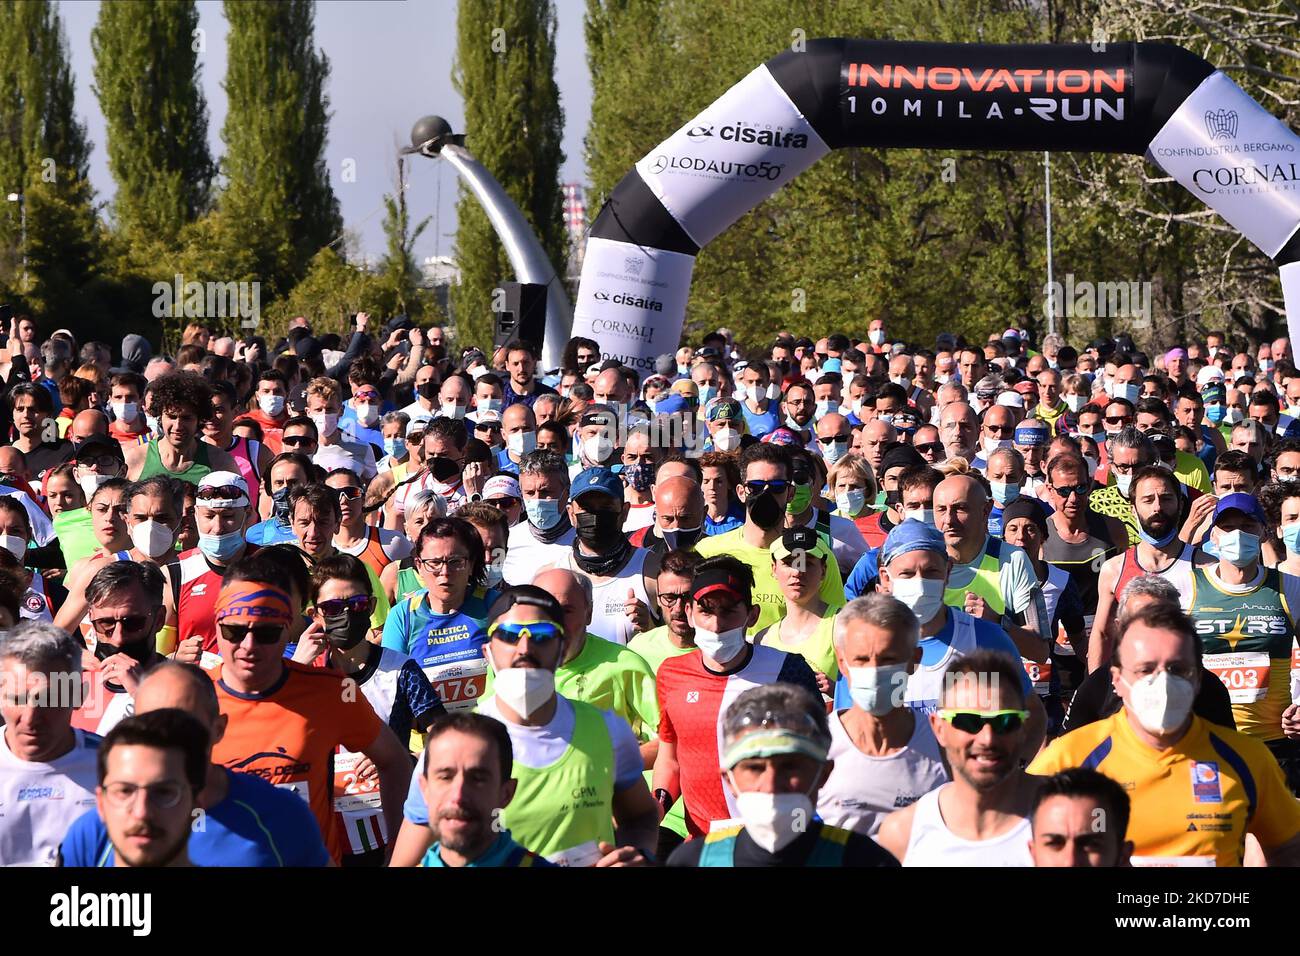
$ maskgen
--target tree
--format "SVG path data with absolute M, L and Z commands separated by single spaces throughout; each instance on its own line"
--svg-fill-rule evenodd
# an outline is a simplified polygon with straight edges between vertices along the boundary
M 238 224 L 241 240 L 248 244 L 253 272 L 252 276 L 226 275 L 225 279 L 253 278 L 264 283 L 264 295 L 283 294 L 304 274 L 316 253 L 335 239 L 343 228 L 338 203 L 331 187 L 324 154 L 330 112 L 324 85 L 329 75 L 328 59 L 314 48 L 314 4 L 306 0 L 248 3 L 227 1 L 223 7 L 229 23 L 227 76 L 224 85 L 228 98 L 228 111 L 222 134 L 227 150 L 220 167 L 228 183 L 218 202 L 229 223 Z
M 405 157 L 398 153 L 396 164 L 397 186 L 395 194 L 384 197 L 385 210 L 384 231 L 387 242 L 387 250 L 382 266 L 384 280 L 394 292 L 396 311 L 418 317 L 423 303 L 418 294 L 422 276 L 414 256 L 415 243 L 431 222 L 432 217 L 428 217 L 411 227 L 406 197 Z
M 134 248 L 159 242 L 173 245 L 183 226 L 207 211 L 215 167 L 207 145 L 207 106 L 199 82 L 199 67 L 195 37 L 199 17 L 193 0 L 140 0 L 130 3 L 102 3 L 93 33 L 95 92 L 106 120 L 109 166 L 117 187 L 113 205 L 119 229 Z
M 564 157 L 561 145 L 563 114 L 554 77 L 555 43 L 555 15 L 551 0 L 460 0 L 458 11 L 458 42 L 452 82 L 465 103 L 466 144 L 506 189 L 531 224 L 558 277 L 562 275 L 567 252 L 558 175 Z M 503 249 L 477 201 L 462 184 L 457 209 L 456 257 L 461 273 L 461 284 L 452 290 L 458 337 L 463 341 L 482 343 L 490 338 L 493 289 L 513 273 Z
M 51 319 L 94 321 L 93 297 L 87 298 L 99 279 L 102 238 L 98 229 L 87 171 L 91 145 L 74 111 L 74 82 L 63 25 L 53 4 L 45 1 L 0 4 L 0 194 L 19 193 L 21 202 L 5 203 L 0 214 L 0 249 L 5 250 L 4 274 L 7 287 L 19 293 L 25 306 Z M 26 212 L 27 249 L 21 249 L 22 213 Z M 27 253 L 27 281 L 23 282 L 21 259 Z

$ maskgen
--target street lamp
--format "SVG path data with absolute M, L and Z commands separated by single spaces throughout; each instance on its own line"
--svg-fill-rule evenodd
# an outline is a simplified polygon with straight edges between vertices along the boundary
M 22 281 L 24 292 L 27 286 L 27 259 L 26 234 L 25 198 L 21 192 L 10 192 L 7 196 L 8 202 L 15 202 L 19 204 L 23 276 Z
M 504 248 L 518 281 L 546 285 L 546 318 L 542 360 L 544 369 L 558 368 L 572 327 L 572 309 L 560 279 L 531 227 L 513 200 L 497 180 L 465 146 L 463 134 L 454 134 L 449 123 L 440 116 L 422 117 L 411 130 L 412 146 L 402 149 L 403 154 L 417 153 L 426 157 L 446 159 L 469 187 L 484 210 Z

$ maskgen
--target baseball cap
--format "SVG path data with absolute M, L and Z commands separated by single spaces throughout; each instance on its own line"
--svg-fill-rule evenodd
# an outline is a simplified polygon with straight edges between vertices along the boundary
M 770 551 L 775 560 L 783 560 L 791 555 L 802 551 L 828 562 L 832 556 L 831 549 L 815 528 L 797 527 L 785 530 L 770 546 Z
M 246 481 L 240 474 L 228 471 L 213 471 L 202 477 L 198 483 L 196 496 L 204 506 L 219 509 L 246 507 L 249 503 L 249 493 Z M 205 489 L 226 489 L 225 496 L 204 499 L 203 493 Z M 240 493 L 234 496 L 229 495 L 229 489 L 234 489 Z
M 842 364 L 840 359 L 836 358 L 832 358 L 826 360 L 821 367 L 821 372 L 825 374 L 838 374 L 842 373 Z
M 483 484 L 482 499 L 490 499 L 504 496 L 522 500 L 522 495 L 518 480 L 514 476 L 506 474 L 499 474 L 491 477 Z
M 676 394 L 684 398 L 698 400 L 698 387 L 695 382 L 689 379 L 681 379 L 673 383 L 671 390 Z
M 476 420 L 473 427 L 477 428 L 482 427 L 490 423 L 500 426 L 501 421 L 501 417 L 500 413 L 494 410 L 486 409 L 476 413 Z
M 715 398 L 708 403 L 705 408 L 704 418 L 708 421 L 737 421 L 742 419 L 741 405 L 736 400 L 728 398 Z
M 585 410 L 580 420 L 580 427 L 594 426 L 617 427 L 617 416 L 614 410 L 606 405 L 592 405 Z
M 1226 399 L 1226 389 L 1224 384 L 1220 381 L 1212 381 L 1202 387 L 1200 391 L 1201 398 L 1204 403 L 1208 404 L 1217 402 L 1222 404 Z
M 895 558 L 917 550 L 928 551 L 948 556 L 943 534 L 934 527 L 913 519 L 906 519 L 891 530 L 881 548 L 880 561 L 883 566 Z
M 1024 398 L 1018 391 L 1003 391 L 997 396 L 996 404 L 1007 407 L 1020 408 L 1025 408 L 1025 403 Z
M 690 599 L 694 602 L 707 595 L 720 592 L 730 594 L 748 607 L 752 602 L 750 585 L 727 568 L 719 566 L 710 568 L 696 574 L 692 580 Z
M 1219 367 L 1212 365 L 1204 366 L 1197 374 L 1196 381 L 1197 387 L 1203 387 L 1208 383 L 1214 381 L 1223 382 L 1225 377 L 1223 371 Z
M 98 452 L 106 452 L 121 461 L 125 461 L 121 445 L 117 440 L 101 434 L 95 433 L 74 444 L 71 458 L 75 461 Z
M 543 589 L 531 584 L 508 586 L 500 594 L 489 609 L 488 620 L 494 621 L 504 616 L 516 605 L 525 605 L 537 608 L 542 615 L 554 623 L 562 625 L 564 620 L 563 608 L 555 597 Z
M 578 500 L 582 494 L 595 491 L 604 493 L 622 501 L 624 493 L 624 486 L 621 480 L 611 469 L 602 467 L 591 467 L 584 470 L 577 475 L 571 486 L 569 496 L 570 500 Z
M 1239 492 L 1226 495 L 1219 499 L 1214 512 L 1214 522 L 1217 523 L 1221 515 L 1229 511 L 1236 510 L 1258 521 L 1262 524 L 1267 524 L 1265 515 L 1255 496 Z

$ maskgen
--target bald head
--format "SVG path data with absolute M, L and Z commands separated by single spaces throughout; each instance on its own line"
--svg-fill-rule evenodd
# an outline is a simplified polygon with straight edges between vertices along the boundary
M 629 400 L 630 389 L 619 369 L 611 368 L 600 373 L 593 382 L 592 387 L 596 402 L 602 404 L 625 403 Z
M 662 530 L 692 529 L 702 527 L 706 507 L 701 487 L 692 477 L 678 476 L 662 480 L 655 486 L 654 499 L 657 526 Z
M 191 714 L 203 724 L 213 738 L 213 745 L 219 740 L 225 726 L 225 719 L 220 712 L 214 685 L 204 672 L 195 665 L 167 661 L 150 670 L 141 681 L 134 696 L 136 715 L 166 708 L 181 709 Z
M 846 417 L 837 413 L 828 413 L 817 422 L 815 431 L 818 438 L 828 438 L 836 436 L 850 436 L 850 426 Z M 886 424 L 878 421 L 872 421 L 869 425 Z
M 507 407 L 501 414 L 501 422 L 503 434 L 509 435 L 519 430 L 536 430 L 535 416 L 532 410 L 522 402 L 518 402 Z
M 551 568 L 537 574 L 532 583 L 553 595 L 564 609 L 564 626 L 566 639 L 569 645 L 566 649 L 565 660 L 569 660 L 581 650 L 579 638 L 584 634 L 591 620 L 593 605 L 593 598 L 590 579 L 565 569 Z
M 108 420 L 104 413 L 93 409 L 88 409 L 79 413 L 74 417 L 67 434 L 68 439 L 74 442 L 81 441 L 93 435 L 108 436 L 109 432 L 109 425 Z
M 958 474 L 946 478 L 935 487 L 933 501 L 936 527 L 943 533 L 952 560 L 964 563 L 974 559 L 973 552 L 982 547 L 987 535 L 988 497 L 982 485 L 974 477 Z
M 10 446 L 0 447 L 0 472 L 7 476 L 12 476 L 26 480 L 30 480 L 30 473 L 23 454 L 17 449 Z
M 964 402 L 953 402 L 944 407 L 940 416 L 940 437 L 949 458 L 959 456 L 969 459 L 974 455 L 979 426 L 975 413 L 972 407 Z

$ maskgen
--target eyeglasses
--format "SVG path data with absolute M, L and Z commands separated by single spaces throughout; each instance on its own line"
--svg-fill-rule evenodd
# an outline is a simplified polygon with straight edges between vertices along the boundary
M 129 633 L 134 633 L 143 629 L 148 623 L 149 615 L 139 614 L 116 618 L 107 617 L 92 619 L 91 623 L 96 633 L 102 636 L 109 636 L 114 633 L 119 623 L 123 625 L 124 630 Z
M 457 572 L 465 568 L 468 564 L 470 559 L 465 556 L 453 556 L 448 558 L 416 559 L 415 563 L 419 569 L 428 573 L 436 574 L 444 570 L 451 572 Z
M 914 445 L 914 448 L 923 455 L 938 455 L 942 450 L 942 443 L 938 442 L 929 442 Z
M 965 711 L 950 709 L 940 709 L 938 713 L 940 717 L 961 732 L 973 735 L 980 733 L 985 725 L 990 726 L 996 735 L 1004 735 L 1018 731 L 1029 716 L 1028 710 Z
M 784 492 L 790 485 L 789 481 L 782 479 L 774 479 L 770 480 L 753 480 L 745 482 L 745 486 L 751 495 L 759 495 L 769 490 L 779 494 Z
M 282 445 L 293 448 L 312 444 L 315 440 L 308 436 L 302 435 L 297 436 L 286 436 L 282 438 Z
M 1075 493 L 1082 498 L 1090 492 L 1091 488 L 1090 484 L 1085 483 L 1073 486 L 1050 486 L 1054 492 L 1063 498 L 1068 498 Z
M 353 486 L 348 486 L 337 489 L 340 499 L 350 501 L 359 500 L 362 496 L 363 492 L 361 488 Z
M 666 607 L 672 607 L 682 602 L 688 601 L 690 592 L 688 591 L 668 593 L 660 591 L 658 597 L 659 603 Z
M 218 499 L 223 500 L 233 500 L 245 496 L 244 491 L 236 486 L 230 485 L 204 487 L 197 489 L 195 497 L 199 501 Z
M 851 439 L 851 435 L 847 434 L 839 434 L 830 436 L 818 438 L 818 442 L 824 445 L 829 445 L 835 442 L 849 442 Z
M 325 616 L 336 616 L 346 612 L 371 613 L 375 605 L 375 599 L 368 595 L 356 595 L 348 598 L 321 601 L 316 604 L 316 608 Z
M 180 783 L 166 782 L 144 786 L 126 782 L 114 782 L 103 785 L 104 792 L 109 801 L 117 807 L 124 808 L 133 805 L 138 793 L 145 792 L 148 805 L 157 809 L 171 809 L 178 805 L 187 788 Z
M 532 643 L 544 643 L 563 636 L 562 628 L 553 622 L 545 621 L 519 622 L 502 622 L 493 623 L 488 631 L 489 637 L 513 645 L 525 638 Z
M 221 623 L 220 627 L 223 639 L 236 645 L 241 644 L 250 633 L 255 643 L 265 645 L 277 644 L 284 632 L 284 628 L 279 625 L 268 625 L 229 624 Z

